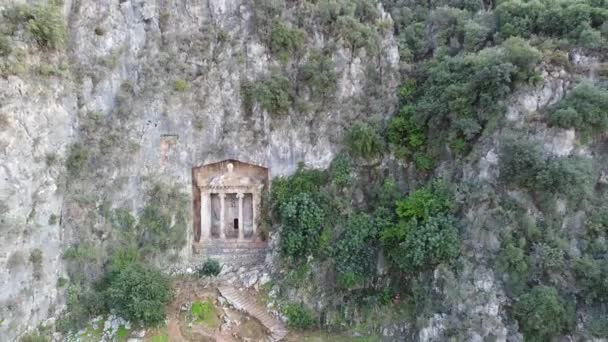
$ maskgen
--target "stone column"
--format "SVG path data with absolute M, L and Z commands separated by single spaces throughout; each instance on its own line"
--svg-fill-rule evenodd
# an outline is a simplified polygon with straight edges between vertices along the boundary
M 211 222 L 210 199 L 210 194 L 207 190 L 200 186 L 200 239 L 211 239 L 211 231 L 210 226 Z
M 238 218 L 239 222 L 238 233 L 238 240 L 240 241 L 244 239 L 244 230 L 243 209 L 243 202 L 244 194 L 242 193 L 237 193 L 238 203 Z
M 220 199 L 220 239 L 225 239 L 225 198 L 226 194 L 219 192 L 218 195 Z
M 257 215 L 261 201 L 261 198 L 259 189 L 255 189 L 252 193 L 252 240 L 257 240 Z

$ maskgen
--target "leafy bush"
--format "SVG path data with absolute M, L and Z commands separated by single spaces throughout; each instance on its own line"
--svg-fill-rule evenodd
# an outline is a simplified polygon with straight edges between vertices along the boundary
M 574 128 L 579 131 L 585 137 L 589 137 L 602 132 L 608 128 L 608 90 L 596 86 L 587 82 L 583 82 L 577 86 L 565 96 L 565 98 L 554 106 L 548 113 L 548 118 L 551 123 L 560 127 L 567 128 Z
M 359 49 L 362 48 L 366 49 L 367 53 L 372 55 L 376 53 L 378 49 L 379 39 L 377 34 L 374 29 L 362 23 L 358 20 L 350 16 L 341 16 L 337 18 L 338 33 L 348 47 L 354 52 Z
M 447 184 L 441 180 L 436 180 L 410 194 L 406 199 L 397 202 L 396 212 L 399 219 L 399 224 L 387 226 L 380 234 L 383 243 L 388 256 L 399 268 L 409 271 L 418 271 L 426 267 L 433 267 L 440 263 L 450 263 L 458 254 L 459 249 L 458 238 L 458 231 L 452 213 L 455 208 L 452 192 Z
M 183 92 L 189 89 L 189 85 L 186 80 L 180 79 L 176 79 L 174 82 L 174 90 L 179 92 Z
M 291 93 L 291 83 L 289 79 L 277 71 L 273 71 L 269 76 L 258 81 L 254 84 L 245 83 L 242 88 L 243 103 L 247 111 L 251 111 L 254 102 L 259 103 L 262 109 L 273 115 L 287 114 L 293 102 L 293 96 Z
M 458 232 L 455 221 L 451 216 L 443 215 L 431 217 L 424 223 L 418 223 L 415 219 L 403 226 L 405 229 L 405 240 L 399 244 L 400 252 L 392 253 L 392 257 L 400 268 L 404 270 L 418 271 L 426 268 L 433 267 L 441 263 L 449 263 L 455 259 L 459 253 L 459 247 Z
M 605 7 L 601 7 L 598 2 L 588 1 L 545 1 L 523 2 L 519 0 L 510 0 L 499 3 L 495 11 L 498 29 L 502 37 L 519 36 L 526 38 L 532 35 L 540 35 L 576 39 L 586 27 L 598 28 L 605 22 L 608 17 Z
M 532 341 L 546 341 L 564 332 L 568 329 L 571 322 L 571 318 L 566 307 L 567 303 L 561 298 L 555 288 L 546 286 L 536 286 L 530 292 L 523 295 L 515 306 L 514 313 L 518 321 L 526 339 Z
M 59 7 L 50 4 L 48 5 L 38 5 L 33 7 L 26 27 L 28 31 L 34 38 L 40 46 L 52 49 L 58 49 L 64 46 L 66 33 L 64 20 L 59 8 Z
M 209 300 L 203 301 L 205 302 L 200 301 L 196 301 L 192 303 L 190 311 L 193 319 L 197 322 L 202 323 L 214 323 L 217 319 L 214 304 Z
M 334 247 L 334 258 L 338 275 L 338 285 L 348 288 L 363 282 L 373 275 L 374 271 L 376 256 L 376 251 L 373 244 L 375 239 L 376 232 L 374 223 L 372 217 L 364 213 L 358 213 L 350 216 L 346 222 L 343 234 Z
M 436 180 L 421 188 L 413 192 L 405 199 L 397 202 L 396 213 L 400 218 L 408 221 L 412 219 L 420 220 L 423 222 L 429 218 L 445 212 L 450 212 L 454 209 L 454 205 L 452 191 L 447 183 L 442 180 Z
M 279 58 L 283 62 L 287 62 L 291 56 L 293 56 L 303 45 L 305 36 L 304 32 L 296 28 L 292 28 L 284 22 L 278 20 L 274 22 L 270 35 L 270 44 L 269 44 L 271 52 Z
M 306 168 L 302 165 L 300 165 L 297 171 L 292 175 L 288 177 L 278 177 L 273 180 L 271 192 L 271 197 L 276 213 L 280 214 L 280 207 L 290 202 L 292 198 L 300 194 L 305 193 L 314 194 L 318 192 L 322 186 L 328 182 L 328 175 L 324 170 L 310 169 Z
M 574 270 L 576 277 L 577 285 L 581 290 L 582 296 L 585 302 L 590 305 L 598 303 L 608 303 L 608 265 L 604 259 L 595 259 L 588 256 L 586 256 L 575 261 Z
M 283 306 L 281 311 L 286 317 L 288 326 L 295 329 L 307 329 L 311 327 L 314 323 L 313 313 L 302 305 L 290 303 Z
M 347 156 L 343 155 L 339 155 L 333 160 L 330 166 L 330 176 L 332 183 L 338 186 L 346 186 L 351 182 L 352 162 Z
M 464 24 L 464 47 L 466 51 L 474 52 L 478 51 L 483 48 L 487 41 L 491 33 L 491 29 L 476 22 L 477 21 L 469 20 Z
M 404 148 L 403 154 L 410 154 L 423 148 L 426 140 L 423 127 L 419 126 L 414 119 L 415 107 L 411 105 L 401 106 L 398 114 L 391 119 L 388 129 L 388 141 L 396 146 Z
M 4 35 L 5 34 L 0 33 L 0 57 L 5 57 L 9 55 L 12 51 L 12 46 L 8 36 Z
M 184 194 L 180 193 L 178 187 L 169 187 L 161 184 L 157 184 L 148 192 L 146 205 L 141 211 L 138 224 L 136 229 L 138 233 L 137 239 L 140 246 L 146 251 L 154 252 L 158 250 L 163 251 L 181 248 L 186 242 L 187 217 L 188 213 L 186 209 L 188 200 Z
M 217 276 L 221 271 L 221 267 L 220 262 L 214 259 L 207 259 L 202 266 L 198 271 L 199 275 L 204 276 Z
M 164 322 L 166 314 L 165 308 L 171 299 L 172 295 L 170 280 L 164 275 L 158 271 L 150 269 L 139 263 L 135 262 L 127 265 L 109 280 L 109 285 L 103 294 L 110 309 L 114 309 L 121 316 L 133 322 L 140 322 L 147 326 L 155 326 Z
M 520 78 L 526 80 L 533 69 L 542 59 L 542 53 L 532 46 L 525 40 L 519 37 L 511 37 L 504 42 L 501 46 L 505 53 L 505 60 L 510 63 L 516 66 L 522 75 Z
M 42 271 L 43 251 L 38 248 L 34 248 L 30 253 L 29 260 L 33 267 L 33 275 L 36 280 L 40 280 L 42 276 Z
M 579 157 L 545 157 L 539 144 L 525 139 L 511 139 L 504 140 L 501 149 L 499 165 L 501 178 L 508 184 L 514 184 L 542 195 L 563 195 L 567 198 L 576 201 L 580 201 L 590 194 L 594 180 L 594 168 L 590 159 Z
M 85 167 L 88 162 L 88 151 L 85 147 L 80 144 L 76 143 L 71 146 L 66 163 L 66 167 L 69 172 L 72 176 L 78 176 L 83 171 Z
M 73 283 L 66 288 L 66 309 L 61 315 L 56 324 L 57 330 L 65 333 L 69 331 L 76 331 L 87 325 L 90 317 L 104 312 L 105 308 L 104 300 L 102 294 L 93 290 L 88 288 L 83 288 L 79 283 Z
M 408 80 L 404 86 L 408 90 L 402 98 L 401 109 L 389 124 L 388 139 L 401 155 L 407 156 L 416 153 L 427 152 L 414 157 L 419 169 L 428 170 L 432 168 L 434 158 L 446 144 L 451 145 L 456 152 L 463 154 L 470 150 L 472 143 L 478 139 L 489 124 L 501 118 L 505 110 L 501 102 L 510 93 L 515 82 L 519 80 L 528 80 L 534 73 L 534 68 L 540 60 L 541 54 L 522 39 L 514 38 L 506 41 L 499 47 L 486 48 L 476 53 L 466 53 L 453 56 L 439 56 L 419 65 L 415 74 L 415 82 Z
M 545 168 L 541 170 L 535 177 L 535 189 L 541 193 L 555 194 L 559 194 L 573 201 L 580 201 L 590 196 L 592 192 L 596 177 L 595 171 L 591 159 L 584 157 L 569 156 L 571 157 L 565 157 L 551 158 L 547 160 Z
M 6 10 L 3 14 L 8 20 L 12 22 L 14 27 L 24 27 L 29 34 L 41 47 L 51 49 L 58 49 L 64 47 L 66 35 L 65 23 L 59 7 L 51 4 L 39 4 L 31 6 L 27 5 L 16 5 Z
M 325 224 L 325 212 L 312 195 L 307 193 L 300 193 L 293 197 L 291 200 L 280 207 L 281 219 L 283 226 L 281 233 L 281 251 L 284 256 L 299 259 L 305 258 L 310 254 L 316 252 L 318 245 L 321 232 Z
M 383 148 L 382 143 L 383 139 L 379 134 L 376 128 L 365 123 L 356 123 L 349 130 L 346 137 L 346 144 L 348 147 L 350 152 L 355 156 L 367 159 L 375 158 L 377 156 L 381 153 Z
M 308 87 L 309 87 L 312 98 L 325 98 L 333 95 L 337 87 L 337 77 L 331 57 L 322 51 L 313 50 L 308 57 L 308 61 L 299 68 L 298 79 L 301 83 Z

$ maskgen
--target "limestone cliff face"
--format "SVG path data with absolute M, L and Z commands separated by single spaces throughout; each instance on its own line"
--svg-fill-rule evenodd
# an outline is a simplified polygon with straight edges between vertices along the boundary
M 281 69 L 295 83 L 293 70 L 308 58 L 306 54 L 286 63 L 279 62 L 257 35 L 252 18 L 253 2 L 245 0 L 168 1 L 72 0 L 62 5 L 69 34 L 65 51 L 53 53 L 33 48 L 25 40 L 16 42 L 28 55 L 25 72 L 0 79 L 0 113 L 3 119 L 0 129 L 0 216 L 2 238 L 0 242 L 0 340 L 10 340 L 56 313 L 62 306 L 62 289 L 57 286 L 59 277 L 66 277 L 62 253 L 74 242 L 107 247 L 117 239 L 100 213 L 105 204 L 129 209 L 135 216 L 144 203 L 146 191 L 157 182 L 174 186 L 190 197 L 192 167 L 226 158 L 253 162 L 269 167 L 272 176 L 292 173 L 301 161 L 312 167 L 326 167 L 341 146 L 344 130 L 359 118 L 383 120 L 394 111 L 399 80 L 397 44 L 390 33 L 381 38 L 379 55 L 367 56 L 364 50 L 346 48 L 338 37 L 325 36 L 316 26 L 309 27 L 305 45 L 319 49 L 334 47 L 330 57 L 337 77 L 336 93 L 311 108 L 293 105 L 285 115 L 271 115 L 255 104 L 250 112 L 243 109 L 242 84 L 266 77 L 273 69 Z M 65 168 L 74 145 L 85 152 L 83 171 L 76 176 Z M 62 65 L 63 72 L 40 75 L 35 73 L 48 59 L 51 66 Z M 284 8 L 283 16 L 287 22 L 296 20 L 289 8 Z M 187 243 L 180 256 L 171 260 L 177 264 L 189 254 Z M 304 103 L 311 95 L 304 90 L 296 94 Z M 43 258 L 29 257 L 40 249 Z

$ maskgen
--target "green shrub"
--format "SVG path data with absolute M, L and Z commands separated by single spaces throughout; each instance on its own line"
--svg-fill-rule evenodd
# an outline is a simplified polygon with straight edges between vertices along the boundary
M 603 338 L 608 337 L 608 315 L 606 307 L 595 308 L 595 309 L 591 311 L 589 321 L 587 325 L 588 329 L 594 337 Z
M 366 123 L 356 123 L 351 127 L 346 136 L 345 142 L 348 147 L 350 152 L 355 156 L 367 159 L 371 159 L 380 155 L 383 149 L 382 138 L 379 134 L 376 128 Z
M 507 242 L 503 247 L 500 252 L 498 260 L 499 269 L 508 275 L 506 282 L 508 291 L 512 293 L 520 293 L 524 288 L 529 275 L 529 258 L 524 249 L 512 242 Z
M 337 87 L 337 76 L 334 68 L 334 64 L 329 55 L 321 51 L 313 50 L 308 57 L 306 63 L 299 67 L 298 80 L 309 88 L 313 99 L 325 98 L 334 94 Z
M 571 157 L 561 157 L 548 159 L 545 166 L 535 177 L 535 188 L 538 192 L 546 194 L 558 194 L 575 202 L 583 200 L 591 195 L 596 178 L 595 171 L 591 159 L 584 157 L 569 156 Z
M 197 301 L 193 302 L 191 306 L 191 314 L 193 318 L 196 322 L 210 323 L 217 320 L 216 314 L 213 303 L 209 300 L 203 302 Z
M 51 338 L 46 334 L 42 333 L 39 331 L 35 331 L 27 334 L 19 338 L 19 342 L 50 342 Z
M 602 36 L 601 32 L 590 27 L 587 27 L 582 30 L 578 39 L 578 43 L 584 48 L 591 50 L 597 50 L 603 48 L 606 44 L 605 40 Z
M 605 206 L 601 206 L 599 207 L 594 207 L 587 211 L 587 216 L 585 220 L 585 228 L 587 233 L 589 237 L 596 238 L 604 234 L 608 233 L 608 208 Z
M 84 148 L 81 144 L 76 143 L 70 147 L 70 151 L 66 160 L 66 167 L 69 173 L 73 176 L 78 176 L 85 168 L 88 161 L 88 150 Z
M 581 294 L 583 299 L 587 304 L 591 305 L 599 303 L 604 303 L 608 304 L 608 265 L 604 259 L 595 259 L 589 256 L 585 256 L 575 261 L 574 272 L 576 276 L 577 287 L 581 290 Z
M 204 263 L 200 269 L 198 269 L 198 272 L 200 276 L 216 276 L 221 272 L 221 268 L 222 268 L 218 260 L 212 259 L 207 259 Z
M 472 20 L 468 20 L 464 26 L 464 47 L 466 51 L 474 52 L 478 51 L 484 47 L 489 38 L 491 34 L 491 29 L 476 22 Z
M 364 48 L 368 54 L 373 55 L 379 50 L 379 38 L 377 32 L 372 28 L 362 23 L 358 20 L 350 16 L 341 16 L 337 18 L 338 35 L 343 39 L 346 46 L 350 48 L 353 53 L 360 48 Z
M 541 195 L 561 196 L 574 201 L 580 201 L 590 195 L 595 178 L 595 171 L 590 159 L 581 157 L 545 157 L 539 144 L 522 138 L 518 139 L 508 138 L 502 144 L 499 163 L 500 177 L 508 184 L 513 184 L 527 189 Z
M 176 79 L 174 82 L 174 90 L 180 92 L 184 92 L 189 89 L 189 85 L 188 82 L 182 79 Z
M 33 267 L 33 275 L 35 279 L 40 280 L 42 276 L 42 271 L 43 253 L 41 249 L 38 248 L 34 248 L 30 253 L 29 260 Z
M 8 20 L 12 22 L 15 30 L 18 27 L 24 27 L 28 33 L 41 47 L 55 50 L 63 47 L 65 43 L 66 33 L 65 23 L 59 7 L 52 4 L 38 4 L 33 6 L 25 5 L 16 5 L 6 10 L 3 14 Z
M 330 166 L 330 178 L 332 183 L 338 186 L 346 186 L 351 182 L 352 162 L 347 156 L 343 155 L 339 155 L 333 160 Z
M 1 33 L 0 34 L 0 57 L 5 57 L 9 56 L 12 51 L 12 46 L 9 37 Z
M 68 282 L 68 279 L 67 279 L 63 277 L 59 277 L 57 280 L 56 286 L 59 288 L 63 288 Z
M 418 125 L 413 118 L 416 108 L 411 105 L 401 106 L 398 114 L 392 118 L 389 124 L 387 137 L 389 142 L 394 145 L 404 147 L 406 154 L 410 154 L 423 148 L 426 140 L 423 128 Z
M 608 16 L 605 7 L 601 7 L 598 2 L 588 1 L 543 1 L 523 2 L 519 0 L 502 1 L 497 7 L 495 11 L 498 29 L 502 37 L 519 36 L 526 38 L 532 35 L 540 35 L 574 39 L 587 27 L 599 28 Z
M 254 101 L 259 103 L 262 109 L 273 115 L 278 115 L 287 114 L 293 102 L 293 96 L 291 93 L 291 83 L 289 79 L 277 71 L 273 71 L 269 76 L 260 80 L 253 84 L 245 83 L 241 88 L 243 99 L 243 105 L 248 112 L 251 112 Z
M 520 327 L 526 339 L 532 341 L 548 341 L 553 337 L 558 336 L 567 331 L 571 322 L 571 318 L 566 307 L 567 303 L 559 295 L 555 288 L 546 286 L 536 286 L 528 293 L 522 296 L 515 306 L 514 313 L 519 322 Z
M 375 267 L 376 251 L 374 244 L 376 233 L 375 226 L 372 217 L 364 213 L 358 213 L 350 216 L 346 222 L 342 236 L 336 242 L 333 253 L 338 277 L 338 284 L 343 287 L 348 288 L 366 281 L 373 276 Z
M 158 271 L 150 269 L 139 263 L 130 263 L 116 274 L 112 276 L 104 293 L 105 300 L 110 309 L 116 310 L 117 314 L 133 322 L 138 322 L 142 323 L 146 326 L 155 326 L 164 322 L 166 314 L 166 306 L 172 298 L 172 293 L 170 281 L 167 277 Z
M 28 31 L 34 38 L 40 46 L 52 49 L 57 49 L 62 48 L 65 42 L 66 33 L 64 20 L 59 7 L 51 5 L 39 5 L 33 7 L 30 18 L 26 27 Z
M 399 245 L 397 253 L 393 250 L 391 256 L 400 268 L 404 270 L 415 271 L 431 268 L 442 263 L 449 264 L 459 255 L 459 248 L 458 231 L 455 220 L 451 216 L 443 215 L 431 217 L 424 223 L 418 223 L 415 219 L 403 226 L 405 238 Z
M 77 331 L 87 325 L 90 318 L 95 315 L 98 315 L 105 311 L 105 304 L 102 294 L 91 289 L 83 288 L 79 283 L 73 283 L 66 288 L 66 309 L 61 315 L 56 324 L 57 330 L 66 333 L 69 331 Z
M 304 42 L 305 35 L 303 31 L 292 27 L 281 21 L 275 21 L 270 34 L 270 44 L 269 44 L 271 52 L 276 56 L 284 63 L 288 61 L 290 57 L 294 55 L 297 51 L 301 49 Z
M 535 184 L 535 178 L 538 173 L 545 168 L 545 161 L 540 144 L 526 139 L 510 138 L 503 141 L 500 152 L 499 167 L 500 177 L 507 183 L 516 184 L 525 188 L 534 188 Z
M 287 319 L 287 323 L 290 328 L 299 329 L 307 329 L 312 327 L 314 323 L 313 313 L 307 308 L 300 304 L 295 304 L 291 303 L 283 306 L 281 311 L 285 315 Z
M 399 218 L 407 221 L 414 219 L 424 222 L 429 218 L 442 213 L 450 212 L 454 209 L 454 205 L 452 191 L 447 183 L 442 180 L 436 180 L 413 192 L 405 199 L 397 202 L 396 212 Z
M 281 221 L 283 225 L 281 233 L 280 248 L 283 255 L 289 257 L 300 260 L 317 251 L 321 232 L 325 224 L 326 214 L 315 198 L 310 193 L 300 193 L 293 197 L 291 200 L 280 207 Z
M 141 211 L 138 224 L 136 229 L 138 233 L 137 239 L 140 246 L 146 251 L 152 252 L 159 251 L 165 251 L 169 249 L 178 249 L 184 246 L 186 242 L 186 232 L 188 219 L 187 202 L 186 196 L 176 187 L 171 187 L 157 183 L 147 194 L 146 205 Z
M 397 202 L 396 212 L 399 219 L 399 224 L 389 225 L 379 233 L 388 256 L 399 268 L 409 271 L 418 271 L 426 267 L 433 267 L 440 263 L 450 263 L 459 253 L 458 232 L 455 220 L 452 215 L 455 208 L 452 192 L 448 184 L 441 180 L 436 180 L 413 192 L 405 199 Z
M 501 46 L 505 52 L 505 57 L 506 61 L 518 67 L 520 78 L 526 80 L 530 75 L 533 69 L 542 59 L 542 53 L 532 46 L 525 40 L 519 37 L 511 37 L 501 44 Z
M 555 105 L 548 113 L 548 118 L 551 123 L 560 127 L 567 128 L 574 128 L 580 132 L 584 137 L 589 137 L 602 132 L 608 128 L 608 90 L 599 87 L 588 82 L 582 82 L 566 95 L 564 99 Z
M 316 194 L 328 181 L 328 174 L 324 170 L 310 169 L 306 168 L 302 165 L 300 165 L 297 171 L 292 175 L 288 177 L 278 177 L 273 180 L 271 192 L 271 198 L 276 212 L 278 215 L 280 207 L 290 202 L 293 197 L 303 193 Z

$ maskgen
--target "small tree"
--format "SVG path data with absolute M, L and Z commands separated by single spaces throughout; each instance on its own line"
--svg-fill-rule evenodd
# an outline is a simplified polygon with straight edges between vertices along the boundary
M 366 123 L 357 123 L 351 127 L 346 137 L 346 143 L 353 155 L 367 159 L 371 159 L 377 156 L 381 153 L 382 149 L 383 140 L 375 128 Z
M 221 268 L 222 268 L 218 260 L 214 259 L 207 259 L 204 263 L 201 268 L 198 269 L 198 274 L 201 276 L 216 276 L 221 272 Z
M 280 209 L 283 226 L 281 233 L 281 251 L 284 256 L 296 258 L 302 258 L 317 250 L 319 238 L 325 222 L 325 212 L 319 205 L 311 194 L 305 193 L 301 193 L 294 197 Z
M 135 262 L 125 266 L 119 273 L 114 275 L 110 280 L 109 285 L 105 292 L 106 303 L 110 309 L 115 309 L 118 314 L 133 322 L 140 322 L 147 326 L 156 326 L 164 321 L 166 315 L 165 308 L 171 299 L 172 295 L 170 279 L 158 271 L 150 269 L 139 263 Z
M 548 341 L 567 330 L 570 321 L 565 301 L 561 298 L 555 288 L 546 286 L 536 286 L 528 293 L 522 296 L 518 303 L 515 306 L 515 315 L 519 322 L 521 328 L 527 341 Z

